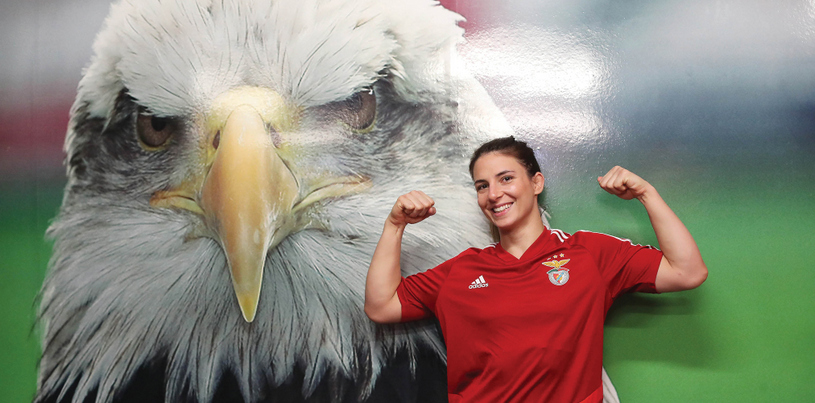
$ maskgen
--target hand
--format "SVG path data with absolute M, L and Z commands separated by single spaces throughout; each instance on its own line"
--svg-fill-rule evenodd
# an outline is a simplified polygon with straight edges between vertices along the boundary
M 431 198 L 421 191 L 412 191 L 399 197 L 393 207 L 387 219 L 396 226 L 403 226 L 407 224 L 415 224 L 436 213 L 435 202 Z
M 653 188 L 649 183 L 637 175 L 619 166 L 615 166 L 605 175 L 598 178 L 598 183 L 604 190 L 625 200 L 630 200 L 634 198 L 642 198 L 647 192 Z

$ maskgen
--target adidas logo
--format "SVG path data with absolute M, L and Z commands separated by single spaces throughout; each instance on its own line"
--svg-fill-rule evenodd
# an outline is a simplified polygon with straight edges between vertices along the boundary
M 474 281 L 469 285 L 469 289 L 481 288 L 488 287 L 488 282 L 487 284 L 482 274 Z

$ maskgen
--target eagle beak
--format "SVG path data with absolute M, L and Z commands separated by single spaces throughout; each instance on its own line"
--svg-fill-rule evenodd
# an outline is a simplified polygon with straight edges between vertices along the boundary
M 267 125 L 260 112 L 251 105 L 238 105 L 228 116 L 219 133 L 213 137 L 214 160 L 203 184 L 199 202 L 208 225 L 216 232 L 227 257 L 234 289 L 244 319 L 251 323 L 255 317 L 259 299 L 266 253 L 270 246 L 275 231 L 285 226 L 284 221 L 290 216 L 298 191 L 297 180 L 280 157 L 271 137 Z
M 280 134 L 294 134 L 299 126 L 300 109 L 287 103 L 283 97 L 269 89 L 254 87 L 240 87 L 224 93 L 215 99 L 209 111 L 202 119 L 207 135 L 200 138 L 199 152 L 191 164 L 191 174 L 175 187 L 154 192 L 150 200 L 151 207 L 184 209 L 203 217 L 205 224 L 195 236 L 211 236 L 219 242 L 226 256 L 236 297 L 244 319 L 252 323 L 257 312 L 267 251 L 276 246 L 290 234 L 314 225 L 307 211 L 322 200 L 358 193 L 371 188 L 370 179 L 358 175 L 338 176 L 327 173 L 306 175 L 298 181 L 291 168 L 296 154 L 291 146 L 276 146 L 274 139 L 280 139 Z

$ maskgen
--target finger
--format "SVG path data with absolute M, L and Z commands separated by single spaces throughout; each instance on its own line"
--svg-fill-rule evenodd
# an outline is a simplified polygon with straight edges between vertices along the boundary
M 612 182 L 612 186 L 619 192 L 624 192 L 628 190 L 630 179 L 631 173 L 623 168 L 619 166 L 614 166 L 614 178 Z
M 417 208 L 411 213 L 411 217 L 416 218 L 421 218 L 425 217 L 427 212 L 427 208 L 425 207 L 421 207 L 417 206 Z
M 612 168 L 603 176 L 603 183 L 605 187 L 611 187 L 617 175 L 619 166 L 616 166 Z
M 630 173 L 622 167 L 615 167 L 612 172 L 608 177 L 605 184 L 605 190 L 609 193 L 623 198 L 630 190 L 629 182 L 630 180 Z
M 628 179 L 627 175 L 623 172 L 618 172 L 615 176 L 614 180 L 612 184 L 613 189 L 619 194 L 625 193 L 628 189 Z
M 423 219 L 427 214 L 427 210 L 433 205 L 432 200 L 423 193 L 419 191 L 413 191 L 405 195 L 405 199 L 409 201 L 409 202 L 412 207 L 409 211 L 406 211 L 406 215 L 412 218 L 416 218 Z
M 632 194 L 636 194 L 640 192 L 642 188 L 644 181 L 642 178 L 632 172 L 622 168 L 622 182 L 627 192 L 632 192 Z
M 433 199 L 428 196 L 428 195 L 421 191 L 412 191 L 404 196 L 408 197 L 415 202 L 418 207 L 420 205 L 425 206 L 430 206 L 434 204 Z
M 606 174 L 599 179 L 601 187 L 606 191 L 613 194 L 616 194 L 616 190 L 614 185 L 617 175 L 618 167 L 613 167 L 615 168 L 610 169 Z
M 417 192 L 411 194 L 412 198 L 417 205 L 417 206 L 421 206 L 427 208 L 431 207 L 436 203 L 431 197 L 424 193 L 420 191 L 415 191 Z
M 423 209 L 421 213 L 423 216 L 427 216 L 435 214 L 435 210 L 434 206 L 435 204 L 434 200 L 424 193 L 420 193 L 419 198 Z M 433 211 L 431 214 L 431 208 Z
M 610 169 L 607 172 L 603 177 L 605 179 L 609 179 L 617 172 L 618 168 L 618 166 L 615 166 Z
M 632 172 L 627 171 L 627 176 L 626 185 L 629 190 L 633 195 L 638 196 L 642 194 L 648 186 L 648 182 L 641 177 Z
M 397 204 L 404 215 L 410 215 L 413 211 L 415 209 L 415 205 L 411 199 L 407 195 L 403 195 L 398 199 Z
M 428 207 L 425 200 L 426 196 L 422 192 L 418 191 L 414 191 L 409 194 L 409 196 L 415 207 L 412 216 L 415 217 L 419 217 L 423 216 L 425 212 Z
M 431 197 L 426 194 L 422 192 L 418 192 L 420 193 L 420 198 L 425 204 L 425 205 L 429 207 L 434 205 L 436 203 L 435 202 Z
M 405 210 L 406 214 L 412 217 L 415 217 L 417 211 L 423 208 L 421 201 L 417 199 L 417 198 L 414 192 L 404 195 L 405 200 L 405 204 L 410 206 L 409 210 Z

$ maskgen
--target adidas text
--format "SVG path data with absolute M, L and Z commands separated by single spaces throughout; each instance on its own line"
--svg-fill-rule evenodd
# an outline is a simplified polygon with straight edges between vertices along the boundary
M 487 283 L 484 278 L 482 274 L 474 281 L 473 281 L 469 287 L 469 289 L 481 288 L 488 287 L 488 283 Z

